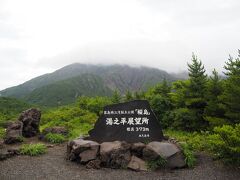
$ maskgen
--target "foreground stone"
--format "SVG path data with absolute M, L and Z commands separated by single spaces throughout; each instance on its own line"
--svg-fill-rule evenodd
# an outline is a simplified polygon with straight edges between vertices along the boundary
M 15 121 L 17 122 L 11 122 L 9 123 L 7 128 L 5 137 L 4 138 L 4 143 L 9 144 L 17 143 L 18 142 L 22 142 L 22 135 L 23 123 L 19 121 Z
M 137 171 L 147 171 L 147 167 L 146 162 L 139 158 L 133 155 L 131 158 L 131 160 L 128 165 L 127 167 L 130 169 Z
M 112 142 L 105 142 L 101 144 L 100 149 L 100 158 L 104 166 L 112 168 L 126 168 L 129 162 L 130 162 L 131 156 L 130 149 L 131 145 L 123 141 L 116 141 Z
M 30 109 L 29 109 L 21 113 L 21 114 L 18 120 L 22 122 L 23 124 L 23 128 L 22 135 L 25 137 L 31 137 L 36 136 L 39 132 L 39 127 L 41 115 L 41 112 L 38 110 L 34 108 Z
M 144 148 L 143 153 L 143 155 L 145 159 L 153 160 L 157 158 L 159 156 L 166 159 L 170 157 L 178 152 L 180 152 L 180 149 L 174 144 L 166 142 L 159 142 L 153 141 L 155 142 L 151 142 Z
M 81 139 L 77 139 L 77 140 L 70 141 L 67 146 L 67 157 L 68 159 L 73 161 L 74 160 L 78 160 L 82 163 L 85 163 L 91 160 L 97 159 L 96 158 L 99 151 L 99 146 L 100 146 L 97 142 L 86 140 Z
M 97 142 L 88 140 L 80 139 L 76 139 L 68 142 L 67 149 L 67 158 L 72 161 L 76 161 L 86 165 L 86 168 L 100 169 L 98 168 L 102 167 L 107 167 L 115 169 L 118 168 L 128 168 L 137 171 L 147 171 L 147 161 L 157 161 L 160 157 L 165 159 L 166 161 L 165 167 L 170 168 L 180 168 L 186 166 L 184 156 L 180 148 L 175 144 L 168 142 L 158 142 L 154 141 L 146 145 L 140 142 L 131 144 L 124 141 L 102 142 L 104 143 L 98 144 Z
M 10 158 L 17 155 L 20 155 L 20 150 L 18 149 L 0 149 L 0 161 L 4 160 L 8 158 Z

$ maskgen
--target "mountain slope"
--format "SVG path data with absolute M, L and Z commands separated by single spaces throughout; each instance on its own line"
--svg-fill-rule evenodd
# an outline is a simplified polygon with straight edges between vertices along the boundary
M 83 75 L 55 82 L 51 84 L 38 88 L 34 90 L 28 95 L 24 98 L 26 101 L 31 103 L 36 104 L 47 106 L 52 106 L 63 105 L 71 103 L 75 101 L 77 97 L 82 96 L 80 95 L 91 96 L 108 96 L 112 94 L 112 91 L 106 86 L 101 78 L 97 76 L 90 74 L 83 74 Z
M 54 72 L 37 77 L 20 85 L 6 89 L 0 92 L 0 96 L 13 97 L 25 100 L 30 103 L 49 106 L 53 106 L 66 104 L 74 102 L 77 97 L 82 95 L 91 96 L 110 96 L 114 90 L 118 89 L 121 93 L 125 93 L 127 90 L 134 91 L 144 90 L 160 82 L 164 79 L 168 81 L 174 81 L 176 78 L 164 71 L 155 68 L 141 67 L 132 67 L 125 65 L 111 65 L 107 66 L 101 65 L 89 65 L 76 63 L 64 67 Z
M 140 68 L 123 65 L 111 65 L 107 66 L 101 65 L 91 65 L 75 63 L 64 67 L 52 73 L 46 74 L 32 79 L 20 85 L 6 89 L 0 92 L 0 96 L 7 96 L 19 98 L 24 98 L 36 89 L 53 83 L 61 80 L 65 80 L 74 77 L 84 74 L 92 74 L 98 76 L 103 79 L 108 86 L 111 90 L 117 89 L 122 93 L 126 91 L 127 89 L 132 90 L 144 90 L 149 87 L 161 81 L 165 78 L 169 81 L 177 80 L 176 78 L 164 71 L 155 68 L 141 67 Z

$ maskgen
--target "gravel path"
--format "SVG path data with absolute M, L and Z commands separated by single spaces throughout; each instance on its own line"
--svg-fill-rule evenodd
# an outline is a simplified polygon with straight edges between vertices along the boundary
M 199 154 L 197 165 L 192 169 L 165 170 L 161 170 L 154 172 L 136 172 L 129 170 L 121 170 L 123 169 L 115 170 L 111 169 L 103 168 L 99 170 L 90 170 L 76 163 L 64 160 L 66 148 L 66 144 L 62 144 L 48 149 L 48 153 L 44 155 L 37 157 L 22 156 L 18 156 L 8 159 L 4 161 L 0 161 L 0 180 L 8 180 L 12 179 L 21 180 L 34 180 L 36 179 L 43 180 L 47 179 L 52 180 L 66 180 L 74 179 L 93 180 L 113 180 L 117 179 L 122 180 L 130 180 L 135 179 L 139 180 L 154 179 L 189 180 L 240 180 L 240 169 L 235 169 L 223 166 L 222 164 L 215 162 L 208 156 L 204 154 Z

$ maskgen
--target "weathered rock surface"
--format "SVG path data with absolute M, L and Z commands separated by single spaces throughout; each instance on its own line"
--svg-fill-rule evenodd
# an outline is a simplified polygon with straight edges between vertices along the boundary
M 113 142 L 105 142 L 101 144 L 100 149 L 100 158 L 104 166 L 112 168 L 126 168 L 131 158 L 131 156 L 130 149 L 131 145 L 123 141 L 115 141 Z
M 6 136 L 4 138 L 4 142 L 7 144 L 11 144 L 19 142 L 22 142 L 22 135 L 23 123 L 19 121 L 15 121 L 17 122 L 13 122 L 9 123 L 6 131 Z
M 130 169 L 137 171 L 147 171 L 147 166 L 145 161 L 133 155 L 131 158 L 131 159 L 127 167 Z
M 96 158 L 99 151 L 99 146 L 100 146 L 97 142 L 93 141 L 85 140 L 81 139 L 77 139 L 77 140 L 70 141 L 67 146 L 67 158 L 70 160 L 80 160 L 80 162 L 85 163 L 91 160 L 97 159 Z
M 58 126 L 53 127 L 45 128 L 42 133 L 43 134 L 45 135 L 49 133 L 60 134 L 66 136 L 68 134 L 68 130 L 64 127 Z
M 100 169 L 101 168 L 100 164 L 101 166 L 101 160 L 97 159 L 89 161 L 86 165 L 86 168 L 91 169 Z
M 167 159 L 167 162 L 166 167 L 171 168 L 181 168 L 186 166 L 185 159 L 185 158 L 182 152 L 179 152 L 175 154 Z
M 167 142 L 151 142 L 146 145 L 142 143 L 136 143 L 130 144 L 124 141 L 103 142 L 100 145 L 96 142 L 88 140 L 80 139 L 76 139 L 68 142 L 67 149 L 67 158 L 70 160 L 79 162 L 86 165 L 86 168 L 98 169 L 102 166 L 116 169 L 117 168 L 128 168 L 137 171 L 147 171 L 147 161 L 152 161 L 156 160 L 156 162 L 160 156 L 166 160 L 165 167 L 170 168 L 180 168 L 186 166 L 185 159 L 183 154 L 181 150 L 177 145 Z
M 33 109 L 29 109 L 21 113 L 21 114 L 18 120 L 22 122 L 23 122 L 23 128 L 22 135 L 25 137 L 31 137 L 36 136 L 39 132 L 39 125 L 41 116 L 41 112 L 39 110 L 32 108 Z
M 143 155 L 143 149 L 147 146 L 143 143 L 139 142 L 137 143 L 133 143 L 131 146 L 131 153 L 137 156 L 138 157 L 142 157 Z
M 155 141 L 153 142 L 149 142 L 151 143 L 147 144 L 143 151 L 143 155 L 145 159 L 153 160 L 157 158 L 159 156 L 166 159 L 170 157 L 179 152 L 180 152 L 180 149 L 174 144 L 166 142 L 159 142 Z
M 1 149 L 0 152 L 0 161 L 3 160 L 4 160 L 8 158 L 12 157 L 16 155 L 20 155 L 20 150 L 18 149 Z

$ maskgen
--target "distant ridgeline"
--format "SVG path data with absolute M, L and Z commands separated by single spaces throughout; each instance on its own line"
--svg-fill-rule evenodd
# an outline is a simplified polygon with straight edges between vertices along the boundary
M 88 96 L 111 96 L 114 90 L 118 89 L 121 93 L 125 93 L 127 90 L 134 91 L 144 90 L 160 82 L 164 79 L 168 81 L 172 81 L 176 80 L 175 76 L 171 75 L 164 71 L 155 68 L 141 67 L 140 68 L 121 65 L 113 65 L 109 66 L 78 64 L 71 64 L 60 69 L 52 73 L 43 75 L 35 78 L 20 85 L 6 89 L 0 92 L 1 96 L 13 97 L 25 100 L 29 103 L 47 106 L 55 106 L 68 104 L 74 102 L 76 98 L 83 95 Z

